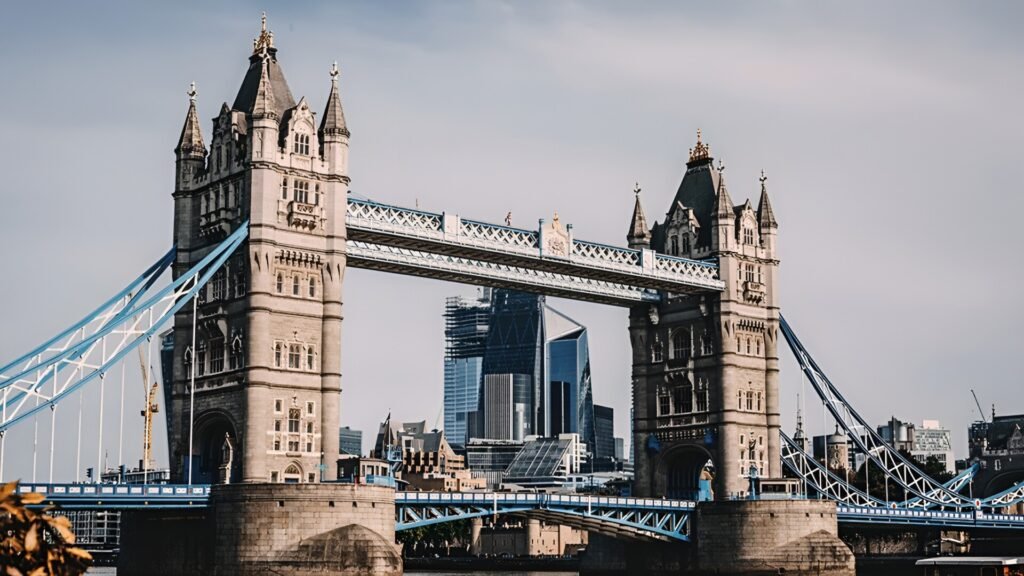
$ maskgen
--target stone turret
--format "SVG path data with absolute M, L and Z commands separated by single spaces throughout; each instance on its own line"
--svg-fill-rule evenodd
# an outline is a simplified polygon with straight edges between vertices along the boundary
M 736 216 L 733 204 L 725 180 L 724 165 L 720 165 L 717 171 L 718 177 L 715 210 L 712 221 L 712 248 L 716 250 L 729 250 L 736 241 L 735 236 L 735 222 Z
M 635 202 L 633 213 L 629 230 L 626 237 L 628 245 L 631 249 L 639 249 L 650 248 L 651 236 L 639 196 L 641 190 L 638 184 L 634 188 Z
M 188 92 L 189 100 L 189 106 L 178 144 L 175 149 L 176 161 L 176 190 L 191 185 L 191 180 L 205 168 L 206 150 L 196 108 L 196 98 L 197 92 L 193 81 Z
M 330 70 L 331 82 L 331 88 L 322 120 L 318 132 L 322 153 L 322 157 L 327 163 L 331 172 L 335 174 L 347 175 L 348 143 L 350 133 L 347 127 L 338 88 L 338 77 L 340 73 L 336 61 Z
M 757 210 L 757 214 L 759 225 L 759 231 L 763 247 L 768 250 L 770 254 L 774 254 L 775 248 L 775 242 L 778 226 L 769 198 L 766 188 L 766 182 L 767 178 L 762 170 L 760 179 L 761 189 Z
M 269 77 L 269 56 L 265 48 L 261 55 L 260 70 L 260 76 L 252 107 L 249 111 L 252 125 L 252 160 L 258 160 L 273 157 L 278 140 L 280 118 L 277 111 L 277 104 Z

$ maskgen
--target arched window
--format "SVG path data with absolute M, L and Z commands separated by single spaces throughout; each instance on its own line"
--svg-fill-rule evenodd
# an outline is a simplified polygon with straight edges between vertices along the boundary
M 296 464 L 292 463 L 285 470 L 283 474 L 283 481 L 286 483 L 300 483 L 302 480 L 302 473 L 300 468 Z M 295 452 L 298 452 L 298 447 L 296 446 Z
M 655 338 L 651 351 L 652 363 L 659 363 L 663 361 L 663 355 L 662 344 L 658 338 Z
M 312 346 L 308 346 L 306 352 L 307 370 L 314 370 L 314 350 Z
M 299 296 L 300 292 L 300 281 L 298 275 L 293 276 L 292 288 L 292 296 Z
M 678 237 L 675 235 L 671 235 L 669 238 L 669 255 L 679 255 L 679 248 Z
M 682 239 L 681 246 L 683 254 L 689 254 L 690 250 L 690 240 L 688 231 L 682 234 Z
M 672 358 L 678 360 L 687 360 L 690 354 L 690 337 L 688 329 L 684 328 L 679 328 L 672 334 Z
M 310 151 L 310 138 L 309 134 L 297 133 L 295 137 L 293 149 L 294 153 L 308 156 Z
M 747 264 L 745 267 L 745 280 L 748 282 L 753 282 L 755 278 L 754 268 L 754 264 Z
M 279 342 L 275 344 L 274 353 L 274 361 L 275 367 L 281 367 L 282 363 L 283 349 L 283 344 Z
M 736 349 L 737 353 L 742 353 L 741 340 L 738 336 L 736 342 Z
M 760 356 L 761 354 L 761 340 L 757 338 L 756 343 L 756 355 Z
M 288 178 L 284 177 L 281 182 L 281 200 L 288 200 Z
M 757 396 L 757 411 L 761 411 L 762 407 L 762 393 L 758 391 Z
M 751 354 L 751 339 L 747 337 L 746 342 L 746 354 Z
M 316 296 L 316 280 L 312 276 L 309 280 L 308 292 L 310 297 L 312 298 Z
M 738 402 L 737 409 L 742 411 L 743 407 L 743 393 L 744 392 L 740 391 L 737 393 L 738 397 Z
M 276 290 L 279 294 L 283 292 L 283 275 L 282 273 L 278 273 L 276 277 Z
M 696 412 L 704 412 L 708 410 L 708 387 L 706 381 L 699 380 L 697 384 L 696 401 Z
M 746 409 L 749 411 L 753 411 L 753 392 L 748 390 L 746 393 Z

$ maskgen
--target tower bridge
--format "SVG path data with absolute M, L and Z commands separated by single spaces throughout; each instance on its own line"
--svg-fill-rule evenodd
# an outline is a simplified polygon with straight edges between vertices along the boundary
M 1024 500 L 1024 484 L 975 498 L 961 493 L 974 469 L 944 484 L 929 477 L 882 440 L 846 400 L 781 316 L 778 286 L 777 222 L 762 173 L 757 203 L 733 201 L 722 164 L 716 165 L 700 131 L 664 219 L 648 223 L 638 190 L 624 248 L 580 240 L 557 214 L 529 229 L 465 219 L 453 212 L 432 213 L 354 197 L 348 190 L 349 130 L 342 105 L 338 66 L 331 68 L 328 95 L 319 123 L 307 99 L 293 97 L 265 22 L 233 103 L 220 106 L 207 147 L 191 88 L 183 127 L 175 150 L 174 247 L 122 290 L 56 336 L 0 368 L 0 477 L 4 477 L 5 431 L 49 412 L 51 431 L 62 402 L 88 385 L 100 385 L 119 362 L 170 323 L 174 345 L 166 359 L 171 486 L 71 485 L 54 479 L 21 487 L 44 492 L 50 502 L 67 507 L 140 510 L 217 508 L 218 518 L 249 518 L 256 502 L 336 508 L 336 499 L 347 498 L 386 542 L 396 529 L 487 515 L 524 513 L 628 538 L 686 541 L 702 472 L 710 461 L 713 467 L 716 500 L 745 498 L 759 478 L 782 478 L 785 470 L 822 499 L 836 503 L 839 523 L 1024 530 L 1024 519 L 1000 511 Z M 636 456 L 635 499 L 602 499 L 540 495 L 461 494 L 369 496 L 336 484 L 325 471 L 339 458 L 336 437 L 341 397 L 342 283 L 348 267 L 529 291 L 627 308 L 632 355 L 633 441 Z M 784 342 L 828 412 L 870 462 L 907 493 L 906 500 L 891 503 L 863 493 L 818 464 L 780 432 L 779 349 Z M 229 526 L 235 552 L 259 549 L 259 542 L 245 542 L 245 526 Z M 325 523 L 356 513 L 333 509 Z M 374 507 L 394 497 L 395 519 L 387 506 Z M 334 533 L 317 534 L 293 534 L 301 540 Z

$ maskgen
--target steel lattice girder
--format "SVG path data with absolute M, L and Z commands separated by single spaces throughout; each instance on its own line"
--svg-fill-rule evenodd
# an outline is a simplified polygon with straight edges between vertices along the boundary
M 577 276 L 564 275 L 533 269 L 378 244 L 349 240 L 347 244 L 347 266 L 355 268 L 363 268 L 409 275 L 502 288 L 509 288 L 555 296 L 620 306 L 660 302 L 661 294 L 653 290 Z
M 649 252 L 646 263 L 642 251 L 571 239 L 567 255 L 545 255 L 538 232 L 481 222 L 461 219 L 454 215 L 438 214 L 350 198 L 347 206 L 346 227 L 349 240 L 437 254 L 568 276 L 573 276 L 643 288 L 681 293 L 697 293 L 724 289 L 716 264 Z

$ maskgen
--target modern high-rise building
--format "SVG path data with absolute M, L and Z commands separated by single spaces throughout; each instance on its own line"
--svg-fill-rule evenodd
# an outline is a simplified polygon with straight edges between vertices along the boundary
M 592 455 L 595 471 L 613 470 L 615 466 L 616 456 L 614 430 L 614 410 L 610 407 L 598 405 L 594 405 L 595 441 L 595 448 Z
M 344 455 L 357 456 L 362 455 L 362 430 L 353 430 L 348 425 L 339 429 L 339 442 L 340 454 Z
M 470 436 L 467 431 L 471 425 L 475 426 L 479 419 L 476 414 L 479 407 L 484 349 L 487 341 L 490 312 L 490 290 L 485 287 L 474 301 L 459 297 L 447 298 L 444 316 L 446 345 L 444 363 L 444 424 L 446 436 L 453 445 L 460 446 L 468 442 Z
M 473 438 L 521 441 L 529 435 L 554 436 L 564 433 L 579 433 L 591 453 L 596 447 L 587 331 L 585 327 L 547 305 L 543 296 L 505 290 L 495 290 L 471 301 L 460 298 L 448 298 L 445 314 L 446 329 L 445 384 L 445 425 L 454 445 L 463 445 Z

